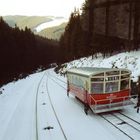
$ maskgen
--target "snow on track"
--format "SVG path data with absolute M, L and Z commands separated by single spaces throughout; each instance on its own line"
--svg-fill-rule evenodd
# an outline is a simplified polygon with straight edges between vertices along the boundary
M 104 140 L 109 140 L 107 139 L 116 140 L 120 139 L 123 140 L 128 140 L 130 139 L 98 115 L 94 114 L 89 111 L 89 115 L 85 115 L 84 110 L 83 104 L 76 99 L 71 95 L 68 98 L 66 90 L 67 86 L 66 82 L 66 78 L 61 76 L 54 73 L 53 69 L 50 69 L 43 72 L 34 74 L 25 79 L 18 81 L 14 83 L 10 83 L 3 87 L 2 86 L 3 92 L 0 96 L 0 140 L 46 140 L 44 139 L 53 140 L 83 140 L 87 139 L 89 140 L 93 139 Z M 136 109 L 133 108 L 133 106 L 130 106 L 120 112 L 131 118 L 139 122 L 140 122 L 140 114 L 136 113 Z M 139 129 L 139 124 L 137 124 L 131 120 L 129 120 L 134 126 Z M 140 135 L 138 131 L 134 136 L 136 140 L 139 139 Z M 119 114 L 119 116 L 127 122 L 128 118 Z M 122 125 L 123 129 L 127 129 L 126 124 Z M 55 109 L 55 114 L 53 113 Z M 64 136 L 65 133 L 66 139 Z
M 102 139 L 106 140 L 111 139 L 113 140 L 117 138 L 112 137 L 112 134 L 109 134 L 108 130 L 104 129 L 101 124 L 97 121 L 97 117 L 96 115 L 94 116 L 92 115 L 86 116 L 83 110 L 83 106 L 80 102 L 79 104 L 76 99 L 71 96 L 68 98 L 66 94 L 66 90 L 60 86 L 50 78 L 49 78 L 48 85 L 51 98 L 55 109 L 63 128 L 68 139 L 69 140 L 75 140 L 79 139 L 82 140 L 95 138 L 100 140 Z M 48 71 L 50 72 L 50 76 L 51 78 L 51 74 L 54 74 L 53 71 Z M 102 133 L 106 133 L 106 135 L 102 135 Z M 57 81 L 58 81 L 57 77 L 56 80 Z M 53 78 L 55 79 L 54 76 Z
M 3 93 L 0 97 L 0 140 L 36 140 L 36 94 L 38 85 L 43 73 L 39 73 L 31 76 L 26 79 L 21 80 L 15 83 L 11 83 L 11 84 L 4 87 L 4 89 L 5 89 Z

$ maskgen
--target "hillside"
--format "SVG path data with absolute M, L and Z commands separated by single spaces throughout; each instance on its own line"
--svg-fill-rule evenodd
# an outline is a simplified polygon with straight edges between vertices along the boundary
M 40 24 L 46 22 L 51 21 L 51 17 L 47 16 L 49 17 L 45 16 L 4 16 L 3 18 L 9 25 L 13 27 L 14 25 L 15 27 L 15 23 L 20 29 L 24 29 L 26 26 L 32 30 L 34 28 Z
M 38 32 L 36 32 L 36 28 L 45 23 L 50 23 L 54 21 L 56 18 L 56 20 L 64 17 L 60 17 L 46 16 L 21 16 L 15 15 L 17 16 L 4 16 L 3 19 L 10 25 L 8 26 L 15 27 L 16 24 L 20 29 L 25 29 L 26 25 L 29 28 L 35 33 L 41 36 L 48 38 L 55 39 L 59 39 L 61 35 L 64 31 L 65 29 L 66 23 L 62 23 L 61 25 L 57 25 L 53 27 L 47 28 L 47 27 L 42 30 Z
M 61 25 L 48 28 L 45 29 L 39 32 L 38 31 L 38 35 L 49 38 L 50 39 L 55 39 L 59 40 L 60 36 L 64 33 L 66 25 L 68 24 L 66 23 L 62 23 Z

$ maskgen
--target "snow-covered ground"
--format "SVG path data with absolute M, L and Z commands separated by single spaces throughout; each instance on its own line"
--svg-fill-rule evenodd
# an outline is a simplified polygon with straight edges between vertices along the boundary
M 47 28 L 48 28 L 60 25 L 63 23 L 68 22 L 68 19 L 64 18 L 52 18 L 52 21 L 46 22 L 39 25 L 35 28 L 36 32 L 39 32 Z
M 51 140 L 90 140 L 94 139 L 103 140 L 128 140 L 133 138 L 135 140 L 139 140 L 140 136 L 140 113 L 137 113 L 133 105 L 131 105 L 122 110 L 121 113 L 131 118 L 129 119 L 117 112 L 113 113 L 124 120 L 122 121 L 114 117 L 110 114 L 101 114 L 110 120 L 114 124 L 124 132 L 123 133 L 105 120 L 104 118 L 99 115 L 89 112 L 89 115 L 85 115 L 83 108 L 84 108 L 83 104 L 75 99 L 72 95 L 68 98 L 66 94 L 66 78 L 54 73 L 53 69 L 48 69 L 48 70 L 38 73 L 31 75 L 25 79 L 20 80 L 16 82 L 12 82 L 2 87 L 1 88 L 2 94 L 0 94 L 0 140 L 42 140 L 46 139 Z M 138 75 L 140 75 L 140 60 L 140 52 L 132 52 L 130 53 L 124 53 L 104 59 L 99 55 L 99 58 L 92 60 L 91 57 L 87 58 L 83 58 L 79 60 L 74 61 L 68 64 L 68 68 L 75 66 L 81 66 L 110 67 L 114 66 L 129 68 L 132 72 L 133 79 L 136 80 Z M 139 123 L 136 123 L 130 119 L 133 119 Z M 130 123 L 134 128 L 127 125 Z M 125 133 L 130 135 L 132 137 L 128 137 Z

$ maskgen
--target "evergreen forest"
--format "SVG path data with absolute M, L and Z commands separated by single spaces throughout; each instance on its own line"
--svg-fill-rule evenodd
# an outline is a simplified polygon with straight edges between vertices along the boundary
M 26 76 L 36 70 L 40 67 L 48 68 L 49 64 L 56 61 L 56 54 L 58 47 L 58 42 L 41 37 L 33 34 L 31 30 L 30 29 L 26 27 L 25 30 L 21 30 L 17 27 L 13 28 L 9 27 L 7 23 L 6 24 L 1 16 L 0 21 L 0 83 L 3 84 L 13 80 L 19 78 L 19 74 L 21 78 L 22 78 Z
M 16 26 L 13 28 L 9 27 L 7 23 L 6 24 L 1 16 L 0 21 L 0 67 L 0 84 L 5 83 L 12 80 L 17 77 L 21 74 L 26 75 L 31 73 L 39 67 L 48 68 L 51 63 L 61 64 L 81 57 L 92 56 L 98 53 L 102 53 L 104 57 L 106 57 L 123 51 L 138 50 L 140 46 L 140 28 L 139 24 L 140 18 L 140 3 L 134 0 L 132 4 L 127 1 L 122 5 L 121 0 L 103 4 L 98 4 L 98 5 L 91 0 L 85 0 L 85 3 L 82 4 L 81 13 L 77 8 L 72 12 L 70 16 L 69 21 L 59 41 L 47 39 L 33 34 L 31 30 L 26 27 L 25 30 L 20 29 Z M 110 7 L 115 5 L 117 3 L 116 9 Z M 121 9 L 118 8 L 120 5 Z M 94 7 L 99 8 L 95 9 Z

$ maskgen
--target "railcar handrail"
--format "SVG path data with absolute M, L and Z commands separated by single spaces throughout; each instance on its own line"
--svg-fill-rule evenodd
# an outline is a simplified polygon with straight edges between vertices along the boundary
M 90 100 L 91 98 L 90 103 L 91 104 L 92 99 L 95 103 L 95 105 L 96 105 L 101 102 L 105 101 L 109 101 L 109 104 L 113 103 L 112 102 L 112 100 L 119 99 L 123 99 L 122 103 L 123 102 L 128 98 L 130 99 L 134 98 L 137 98 L 139 96 L 137 95 L 131 95 L 122 97 L 118 97 L 110 98 L 111 99 L 107 98 L 109 99 L 96 100 L 90 95 Z
M 111 99 L 105 99 L 96 101 L 91 95 L 90 97 L 92 98 L 89 98 L 93 100 L 94 100 L 95 104 L 91 104 L 91 100 L 90 101 L 90 105 L 92 109 L 93 110 L 95 110 L 93 111 L 97 113 L 106 111 L 111 110 L 113 110 L 110 108 L 117 108 L 117 110 L 120 106 L 123 107 L 127 105 L 136 104 L 136 100 L 134 100 L 134 101 L 130 99 L 134 98 L 138 98 L 138 95 L 130 95 L 128 96 L 115 98 L 113 99 L 112 100 L 116 99 L 120 99 L 123 98 L 123 100 L 119 102 L 113 102 L 112 103 Z M 106 100 L 110 102 L 106 104 L 99 104 L 99 102 L 103 101 L 107 101 Z M 127 101 L 126 99 L 127 97 Z

